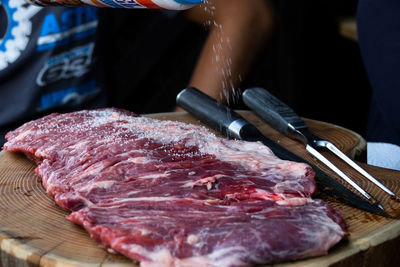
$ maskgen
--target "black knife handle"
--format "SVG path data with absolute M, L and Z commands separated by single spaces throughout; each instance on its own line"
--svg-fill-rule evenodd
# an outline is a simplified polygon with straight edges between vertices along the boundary
M 258 114 L 268 122 L 275 128 L 286 135 L 288 135 L 290 130 L 289 123 L 296 129 L 306 128 L 307 127 L 304 121 L 287 105 L 271 94 L 265 89 L 261 88 L 250 88 L 244 91 L 242 98 L 244 103 Z
M 241 116 L 226 106 L 207 95 L 195 88 L 190 87 L 183 90 L 178 94 L 176 99 L 177 105 L 184 109 L 204 123 L 221 132 L 230 138 L 242 139 L 245 131 L 247 135 L 251 131 L 257 131 L 257 129 Z

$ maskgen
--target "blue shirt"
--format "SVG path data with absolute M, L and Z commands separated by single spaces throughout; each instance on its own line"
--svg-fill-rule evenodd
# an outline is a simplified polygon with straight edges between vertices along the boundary
M 56 110 L 71 110 L 81 108 L 93 108 L 106 105 L 105 94 L 98 79 L 97 67 L 100 60 L 97 53 L 96 40 L 98 24 L 98 9 L 89 7 L 78 7 L 74 8 L 60 7 L 39 7 L 28 4 L 23 0 L 2 0 L 0 16 L 0 55 L 0 128 L 1 134 L 23 122 Z

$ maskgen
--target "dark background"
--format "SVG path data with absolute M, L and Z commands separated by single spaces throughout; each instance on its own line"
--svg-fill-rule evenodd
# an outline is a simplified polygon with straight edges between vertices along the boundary
M 276 9 L 278 26 L 275 33 L 244 82 L 242 89 L 252 86 L 264 87 L 291 106 L 298 114 L 304 117 L 330 122 L 354 130 L 364 137 L 370 98 L 370 88 L 361 59 L 357 43 L 339 35 L 338 22 L 340 17 L 355 15 L 357 1 L 349 0 L 324 1 L 314 0 L 295 1 L 291 0 L 275 0 L 274 4 Z M 171 16 L 147 10 L 113 10 L 108 21 L 108 36 L 106 62 L 106 81 L 109 87 L 110 105 L 128 109 L 140 114 L 171 111 L 175 105 L 175 95 L 186 86 L 207 33 L 203 27 L 187 22 L 179 15 Z M 245 109 L 240 101 L 231 106 L 234 108 Z

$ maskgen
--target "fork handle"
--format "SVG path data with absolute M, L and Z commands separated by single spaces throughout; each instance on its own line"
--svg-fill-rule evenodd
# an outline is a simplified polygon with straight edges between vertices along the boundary
M 264 89 L 255 87 L 256 88 L 250 88 L 245 91 L 242 96 L 243 102 L 260 116 L 269 124 L 274 128 L 285 135 L 291 138 L 296 139 L 300 141 L 305 144 L 307 143 L 307 139 L 305 138 L 303 134 L 298 131 L 297 128 L 302 125 L 306 126 L 299 116 L 288 106 L 277 98 Z
M 263 88 L 255 87 L 244 90 L 246 91 L 243 94 L 243 99 L 244 103 L 255 111 L 263 117 L 271 116 L 275 120 L 283 120 L 288 123 L 292 125 L 297 129 L 308 127 L 307 126 L 300 116 L 297 115 L 293 109 L 273 95 L 268 91 Z M 276 115 L 271 112 L 278 114 L 280 118 Z

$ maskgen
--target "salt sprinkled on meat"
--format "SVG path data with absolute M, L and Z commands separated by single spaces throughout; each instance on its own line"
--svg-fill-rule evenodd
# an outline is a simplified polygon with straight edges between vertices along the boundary
M 346 235 L 344 222 L 332 208 L 322 201 L 310 198 L 315 190 L 314 171 L 306 164 L 280 160 L 266 147 L 259 143 L 228 140 L 215 136 L 204 127 L 169 121 L 163 121 L 138 116 L 125 110 L 113 109 L 102 109 L 64 114 L 53 114 L 25 124 L 6 135 L 8 141 L 3 148 L 8 151 L 24 153 L 39 165 L 34 171 L 42 177 L 43 185 L 59 206 L 72 212 L 67 219 L 83 226 L 93 239 L 109 251 L 114 251 L 141 262 L 141 266 L 247 266 L 253 264 L 268 264 L 324 254 Z

